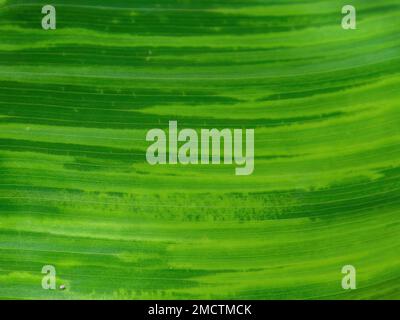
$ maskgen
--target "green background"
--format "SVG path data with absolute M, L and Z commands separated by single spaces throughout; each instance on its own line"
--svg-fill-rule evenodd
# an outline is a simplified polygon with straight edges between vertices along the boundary
M 47 299 L 195 299 L 400 299 L 400 89 L 400 5 L 398 0 L 366 1 L 225 0 L 51 1 L 57 11 L 57 30 L 44 31 L 41 27 L 43 1 L 0 0 L 0 298 Z M 250 176 L 235 176 L 233 165 L 177 165 L 149 166 L 145 161 L 146 133 L 150 128 L 167 128 L 169 120 L 177 120 L 179 128 L 255 128 L 255 172 Z M 66 284 L 66 290 L 43 290 L 41 268 L 48 263 L 57 269 L 57 285 Z M 343 30 L 341 7 L 351 3 L 357 8 L 357 30 Z M 343 290 L 341 268 L 349 263 L 357 269 L 357 290 Z

